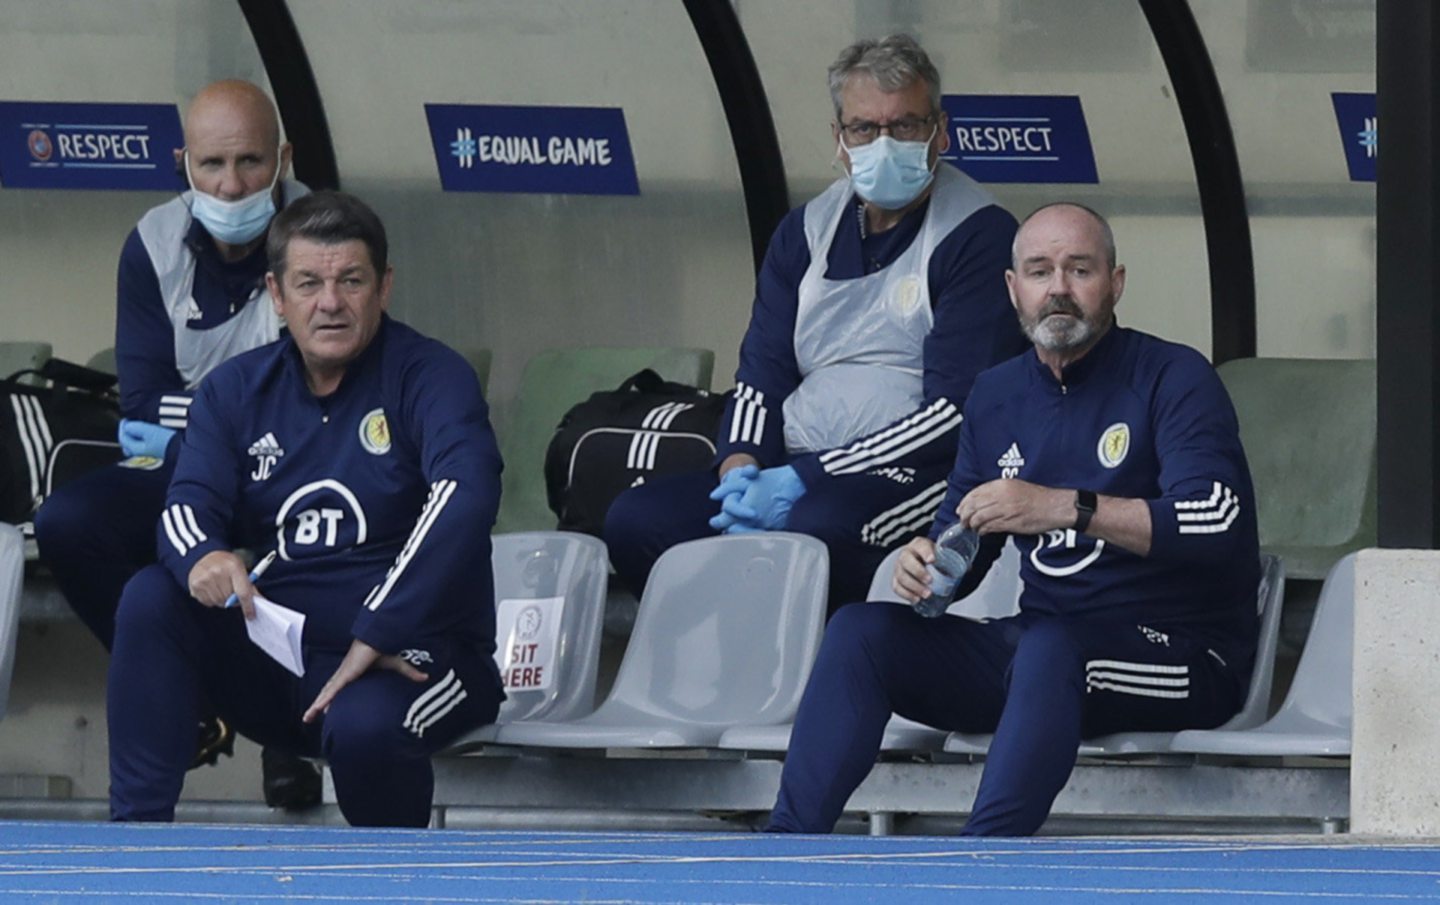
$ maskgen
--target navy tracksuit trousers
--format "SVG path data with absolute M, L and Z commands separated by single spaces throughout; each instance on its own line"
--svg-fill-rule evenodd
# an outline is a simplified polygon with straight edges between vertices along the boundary
M 345 652 L 305 649 L 305 677 L 297 678 L 249 641 L 241 610 L 208 608 L 193 600 L 162 565 L 144 568 L 125 588 L 118 612 L 108 683 L 112 819 L 161 821 L 171 820 L 194 749 L 202 696 L 243 734 L 261 744 L 303 756 L 324 756 L 329 762 L 341 811 L 352 825 L 426 827 L 434 791 L 430 756 L 463 732 L 494 720 L 502 696 L 491 655 L 480 649 L 433 650 L 435 660 L 418 667 L 430 677 L 421 684 L 390 670 L 372 669 L 338 692 L 326 716 L 307 726 L 300 718 L 339 664 Z M 284 603 L 285 588 L 267 584 L 266 591 Z
M 1073 769 L 1080 740 L 1119 731 L 1209 728 L 1221 724 L 1238 710 L 1248 689 L 1250 663 L 1170 630 L 1030 613 L 982 624 L 951 615 L 929 620 L 898 604 L 872 603 L 842 608 L 830 621 L 794 725 L 778 797 L 768 831 L 822 833 L 831 831 L 847 800 L 875 763 L 885 724 L 893 713 L 945 730 L 994 734 L 975 802 L 963 833 L 970 835 L 1026 836 L 1038 831 Z
M 174 465 L 173 460 L 152 470 L 115 465 L 98 468 L 57 489 L 41 506 L 34 520 L 38 551 L 74 612 L 108 650 L 112 648 L 116 609 L 125 584 L 138 570 L 157 561 L 156 530 Z
M 913 507 L 909 502 L 926 499 L 926 490 L 945 479 L 944 472 L 928 475 L 918 474 L 905 481 L 873 473 L 840 476 L 822 487 L 809 490 L 793 506 L 784 530 L 813 536 L 825 543 L 829 554 L 830 581 L 829 608 L 832 613 L 841 605 L 866 598 L 875 572 L 889 551 L 929 529 L 935 513 L 935 502 Z M 707 522 L 720 512 L 720 503 L 707 497 L 719 482 L 712 471 L 665 475 L 628 490 L 615 499 L 606 516 L 604 535 L 612 565 L 634 594 L 640 595 L 659 556 L 676 544 L 718 534 Z

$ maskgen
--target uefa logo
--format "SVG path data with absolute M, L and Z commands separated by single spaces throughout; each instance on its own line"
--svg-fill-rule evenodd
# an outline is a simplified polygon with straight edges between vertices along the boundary
M 27 146 L 31 155 L 36 161 L 44 162 L 49 160 L 53 152 L 53 145 L 47 133 L 41 130 L 37 129 L 30 132 L 27 139 Z

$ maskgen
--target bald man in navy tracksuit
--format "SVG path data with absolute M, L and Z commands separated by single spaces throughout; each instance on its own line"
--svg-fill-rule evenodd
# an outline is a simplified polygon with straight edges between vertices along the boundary
M 493 657 L 495 629 L 489 534 L 498 507 L 500 461 L 477 380 L 461 356 L 384 315 L 390 286 L 383 229 L 372 212 L 351 196 L 325 192 L 299 199 L 277 217 L 271 233 L 269 285 L 290 335 L 222 364 L 200 385 L 157 533 L 162 564 L 145 568 L 126 587 L 118 613 L 109 689 L 112 817 L 121 820 L 171 820 L 190 755 L 200 692 L 247 737 L 295 753 L 328 758 L 341 811 L 353 825 L 426 826 L 434 785 L 429 756 L 466 730 L 493 720 L 503 695 Z M 254 590 L 233 548 L 277 551 L 277 560 L 257 583 L 266 597 L 305 614 L 302 677 L 295 676 L 249 641 L 246 631 Z M 233 593 L 241 606 L 223 607 Z
M 769 830 L 828 833 L 875 760 L 885 724 L 893 712 L 946 730 L 995 733 L 965 834 L 1028 835 L 1039 829 L 1071 771 L 1081 739 L 1118 731 L 1212 728 L 1236 713 L 1246 694 L 1256 646 L 1259 566 L 1254 496 L 1232 405 L 1213 368 L 1194 350 L 1115 325 L 1113 310 L 1125 284 L 1108 225 L 1096 214 L 1076 205 L 1052 205 L 1032 214 L 1017 234 L 1009 291 L 1034 350 L 979 375 L 967 402 L 955 467 L 931 539 L 959 519 L 982 535 L 981 551 L 959 592 L 972 591 L 1009 536 L 1021 550 L 1024 588 L 1019 616 L 983 623 L 948 615 L 930 619 L 889 602 L 843 608 L 830 623 L 798 713 Z M 911 602 L 928 594 L 934 540 L 921 537 L 908 545 L 895 574 L 895 590 Z

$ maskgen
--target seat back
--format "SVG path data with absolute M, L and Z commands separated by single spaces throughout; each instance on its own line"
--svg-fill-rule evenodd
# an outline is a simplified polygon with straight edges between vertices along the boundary
M 713 352 L 704 349 L 659 347 L 655 348 L 580 348 L 540 352 L 526 363 L 508 420 L 500 434 L 505 467 L 497 533 L 553 528 L 558 521 L 547 504 L 543 467 L 546 450 L 560 420 L 569 409 L 597 391 L 613 389 L 638 371 L 649 367 L 668 380 L 708 389 L 713 368 Z
M 1312 572 L 1287 561 L 1287 571 L 1293 576 L 1320 578 L 1340 554 L 1375 544 L 1377 390 L 1374 360 L 1238 359 L 1224 363 L 1217 369 L 1236 407 L 1241 436 L 1255 486 L 1260 544 L 1267 550 L 1279 547 L 1341 547 Z
M 86 366 L 112 375 L 117 374 L 117 359 L 114 347 L 108 347 L 93 354 L 86 362 Z
M 497 612 L 497 660 L 504 673 L 514 673 L 496 722 L 505 723 L 523 719 L 565 720 L 582 716 L 594 710 L 601 630 L 608 575 L 608 562 L 604 544 L 594 537 L 566 532 L 529 532 L 494 535 L 492 556 Z M 518 656 L 511 656 L 511 670 L 505 670 L 507 650 L 516 645 L 523 647 Z
M 1316 721 L 1349 731 L 1353 717 L 1352 684 L 1354 633 L 1355 554 L 1348 554 L 1332 567 L 1324 582 L 1314 614 L 1313 621 L 1290 688 L 1276 718 L 1295 713 Z
M 766 532 L 703 539 L 680 544 L 665 552 L 656 563 L 643 594 L 634 629 L 610 695 L 600 709 L 628 710 L 670 721 L 717 726 L 782 723 L 792 719 L 819 646 L 826 607 L 828 560 L 825 546 L 815 538 L 791 533 Z
M 21 532 L 14 526 L 0 522 L 0 719 L 7 712 L 15 655 L 19 620 L 20 598 L 24 567 L 24 542 Z
M 52 344 L 44 342 L 2 341 L 0 345 L 0 380 L 22 370 L 37 369 L 52 357 Z M 34 384 L 39 382 L 33 375 L 23 379 L 27 383 Z
M 946 613 L 981 621 L 1011 616 L 1018 612 L 1019 596 L 1023 586 L 1020 576 L 1020 555 L 1013 541 L 1007 540 L 1000 554 L 993 563 L 978 587 L 969 595 L 952 603 Z M 892 588 L 892 575 L 903 548 L 897 548 L 888 555 L 874 575 L 866 600 L 902 602 Z
M 1257 612 L 1260 619 L 1256 653 L 1249 690 L 1241 708 L 1221 729 L 1237 729 L 1248 728 L 1264 722 L 1268 714 L 1279 634 L 1285 582 L 1284 563 L 1275 555 L 1261 554 L 1261 575 L 1257 595 Z
M 491 350 L 487 348 L 467 348 L 456 349 L 466 360 L 470 364 L 478 379 L 482 393 L 488 400 L 488 382 L 491 370 L 493 355 Z

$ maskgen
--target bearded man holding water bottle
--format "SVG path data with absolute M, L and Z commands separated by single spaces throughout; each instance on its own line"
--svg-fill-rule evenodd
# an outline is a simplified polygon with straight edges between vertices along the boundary
M 995 734 L 965 835 L 1025 836 L 1038 831 L 1071 771 L 1081 739 L 1122 731 L 1217 727 L 1238 710 L 1246 694 L 1256 647 L 1259 558 L 1253 491 L 1232 405 L 1214 370 L 1197 351 L 1116 325 L 1113 311 L 1126 285 L 1108 222 L 1085 206 L 1063 203 L 1044 206 L 1021 223 L 1006 276 L 1010 297 L 1034 349 L 979 375 L 967 401 L 955 466 L 931 536 L 911 541 L 897 564 L 893 587 L 914 608 L 882 603 L 842 608 L 831 621 L 796 720 L 770 832 L 829 832 L 874 761 L 891 713 L 951 731 Z M 984 623 L 942 614 L 946 603 L 975 589 L 1009 537 L 1021 551 L 1023 588 L 1019 615 Z

